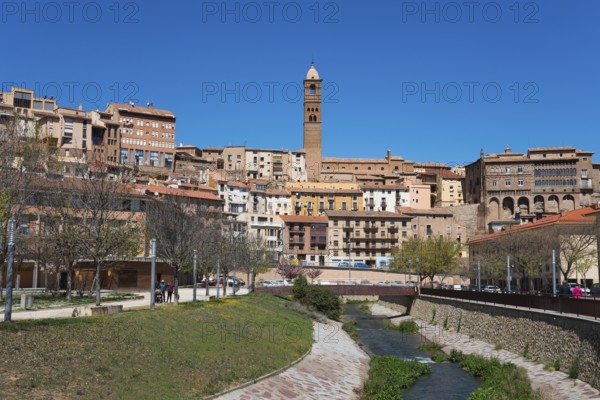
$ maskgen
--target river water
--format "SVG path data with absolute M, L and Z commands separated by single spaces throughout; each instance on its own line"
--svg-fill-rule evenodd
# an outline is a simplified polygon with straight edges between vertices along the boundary
M 372 316 L 361 312 L 358 304 L 348 304 L 344 308 L 345 315 L 357 321 L 358 340 L 362 347 L 368 354 L 384 356 L 392 355 L 409 360 L 417 360 L 430 363 L 431 370 L 430 374 L 422 377 L 410 388 L 404 391 L 404 399 L 411 400 L 415 399 L 422 400 L 458 400 L 467 399 L 472 392 L 479 387 L 480 383 L 467 372 L 463 370 L 456 364 L 447 362 L 441 363 L 432 363 L 428 353 L 418 350 L 418 346 L 429 342 L 418 334 L 407 334 L 394 330 L 384 329 L 384 321 L 387 317 L 379 316 Z

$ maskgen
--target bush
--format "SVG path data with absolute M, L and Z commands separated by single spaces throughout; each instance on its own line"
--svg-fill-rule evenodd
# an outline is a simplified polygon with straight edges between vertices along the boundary
M 390 321 L 385 321 L 384 328 L 390 330 L 397 330 L 404 333 L 414 333 L 418 332 L 419 328 L 415 321 L 411 320 L 404 320 L 399 323 L 399 325 L 395 325 L 389 322 Z
M 342 313 L 342 303 L 339 297 L 325 287 L 310 285 L 305 287 L 305 295 L 304 302 L 311 308 L 323 314 L 333 320 L 338 320 Z
M 293 297 L 302 302 L 305 299 L 306 295 L 306 289 L 308 286 L 308 282 L 306 278 L 303 274 L 300 274 L 294 281 L 294 283 L 292 289 Z
M 363 387 L 363 400 L 391 400 L 402 399 L 402 391 L 407 388 L 413 385 L 416 380 L 422 375 L 428 374 L 431 368 L 426 364 L 420 363 L 416 361 L 411 361 L 403 360 L 395 356 L 374 356 L 370 362 L 369 376 Z
M 578 378 L 580 374 L 580 361 L 579 357 L 576 357 L 573 361 L 569 369 L 569 378 L 574 379 L 578 379 Z
M 347 322 L 342 325 L 342 329 L 347 333 L 348 333 L 350 337 L 355 338 L 359 336 L 359 335 L 356 329 L 357 324 L 357 320 L 352 320 Z

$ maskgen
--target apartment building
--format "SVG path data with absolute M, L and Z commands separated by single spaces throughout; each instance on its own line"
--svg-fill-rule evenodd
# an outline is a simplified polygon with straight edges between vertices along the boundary
M 272 261 L 277 262 L 283 254 L 283 242 L 285 225 L 280 217 L 276 215 L 252 212 L 237 215 L 237 220 L 246 224 L 246 232 L 264 243 Z
M 102 161 L 109 164 L 116 165 L 120 163 L 120 133 L 121 125 L 112 113 L 96 110 L 90 112 L 92 128 L 91 147 L 92 156 L 90 158 L 97 161 Z
M 250 199 L 249 212 L 262 213 L 272 215 L 291 215 L 293 211 L 290 192 L 284 188 L 283 184 L 279 183 L 273 184 L 273 182 L 262 180 L 258 180 L 250 182 Z
M 248 211 L 248 205 L 250 198 L 250 186 L 244 183 L 235 181 L 218 181 L 218 190 L 219 196 L 224 202 L 225 212 L 235 215 L 234 216 Z
M 329 263 L 335 266 L 340 262 L 361 262 L 373 267 L 377 265 L 377 259 L 382 258 L 390 259 L 393 248 L 406 238 L 411 230 L 411 217 L 403 214 L 391 212 L 363 211 L 334 211 L 326 210 L 325 214 L 328 220 Z
M 279 216 L 285 225 L 284 240 L 284 259 L 296 258 L 304 265 L 310 266 L 325 265 L 328 254 L 327 230 L 328 224 L 328 220 L 326 216 L 297 216 L 292 215 L 288 216 Z
M 38 120 L 48 117 L 52 117 L 53 121 L 56 122 L 55 112 L 57 105 L 56 100 L 52 98 L 36 98 L 33 90 L 12 87 L 10 92 L 0 92 L 0 131 L 3 132 L 9 129 L 16 130 L 21 137 L 32 137 L 37 134 L 43 140 L 48 133 L 41 134 L 38 129 L 37 124 Z M 54 140 L 50 139 L 46 141 L 51 145 L 55 145 Z
M 387 211 L 394 212 L 396 206 L 408 206 L 410 203 L 410 191 L 409 187 L 402 185 L 379 185 L 367 184 L 360 186 L 363 196 L 364 210 L 369 211 Z
M 410 229 L 407 233 L 409 236 L 427 238 L 442 236 L 453 239 L 462 244 L 466 243 L 468 237 L 466 227 L 455 222 L 453 215 L 449 208 L 416 209 L 408 207 L 398 207 L 396 211 L 411 218 Z
M 116 120 L 121 124 L 120 133 L 120 145 L 119 162 L 137 167 L 148 172 L 165 170 L 172 170 L 174 162 L 176 131 L 176 117 L 171 111 L 154 108 L 153 104 L 149 103 L 144 107 L 133 103 L 127 104 L 110 103 L 106 111 L 114 115 Z
M 447 207 L 460 205 L 464 203 L 463 190 L 464 175 L 454 172 L 449 165 L 438 163 L 417 163 L 414 169 L 422 183 L 430 186 L 431 190 L 431 198 L 430 207 Z
M 466 166 L 465 193 L 466 202 L 472 204 L 480 203 L 485 205 L 483 219 L 486 230 L 497 230 L 508 224 L 523 223 L 530 222 L 539 217 L 563 211 L 567 211 L 591 205 L 600 200 L 599 183 L 593 180 L 592 152 L 579 150 L 571 147 L 530 148 L 526 154 L 512 152 L 508 146 L 503 153 L 484 155 L 483 150 L 478 160 Z
M 389 149 L 385 158 L 381 159 L 353 158 L 340 158 L 326 157 L 322 158 L 321 167 L 321 180 L 328 181 L 336 180 L 336 176 L 340 180 L 354 180 L 353 177 L 357 175 L 369 176 L 372 178 L 393 176 L 396 180 L 400 177 L 414 177 L 414 163 L 399 156 L 392 156 L 391 152 Z M 347 175 L 345 179 L 342 176 Z
M 293 210 L 294 215 L 322 215 L 327 210 L 350 210 L 363 211 L 363 194 L 357 183 L 350 183 L 340 182 L 336 183 L 318 182 L 287 182 L 286 189 L 290 191 Z

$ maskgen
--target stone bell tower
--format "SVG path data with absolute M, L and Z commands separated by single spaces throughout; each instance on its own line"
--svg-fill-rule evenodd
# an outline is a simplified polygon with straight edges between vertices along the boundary
M 320 176 L 321 168 L 322 146 L 322 130 L 321 107 L 321 99 L 322 81 L 313 63 L 310 68 L 304 81 L 304 149 L 306 153 L 306 162 L 307 176 L 309 181 L 318 181 Z

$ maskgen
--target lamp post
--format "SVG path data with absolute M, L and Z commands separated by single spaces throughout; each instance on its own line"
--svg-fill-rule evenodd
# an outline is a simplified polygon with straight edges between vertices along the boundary
M 198 250 L 194 249 L 193 256 L 193 302 L 197 302 L 197 251 Z
M 156 239 L 153 238 L 151 241 L 151 287 L 150 300 L 151 298 L 150 306 L 151 310 L 155 310 L 155 295 L 156 285 L 155 287 L 156 281 Z
M 347 242 L 348 260 L 349 279 L 350 284 L 352 282 L 351 277 L 351 270 L 352 266 L 351 257 L 351 242 L 350 237 L 348 237 Z
M 418 257 L 417 256 L 415 260 L 416 262 L 416 269 L 418 282 L 417 283 L 417 287 L 420 287 L 421 282 L 420 275 L 420 266 L 419 268 L 420 258 Z
M 4 322 L 11 322 L 12 314 L 13 285 L 13 269 L 15 246 L 15 230 L 16 222 L 15 218 L 11 218 L 9 222 L 8 252 L 7 270 L 6 277 L 6 290 L 5 307 Z
M 478 291 L 481 291 L 481 287 L 480 268 L 480 260 L 478 260 L 477 269 L 477 283 Z

